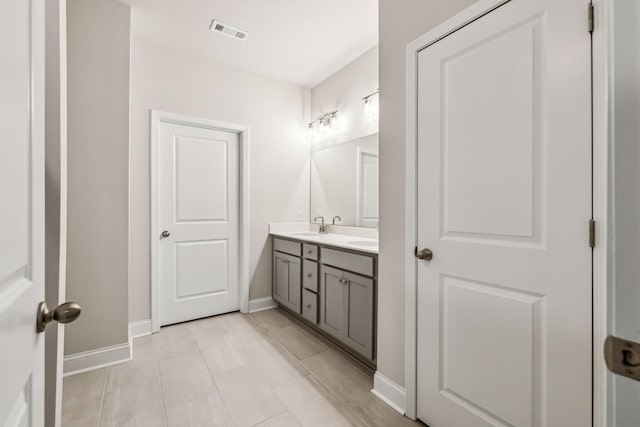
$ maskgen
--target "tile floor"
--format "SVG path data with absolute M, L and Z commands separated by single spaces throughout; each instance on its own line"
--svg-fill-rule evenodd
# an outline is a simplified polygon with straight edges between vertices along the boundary
M 128 362 L 65 378 L 63 397 L 63 427 L 119 426 L 198 426 L 259 426 L 264 427 L 313 426 L 418 426 L 422 425 L 399 415 L 372 394 L 372 373 L 278 310 L 272 309 L 248 315 L 234 313 L 163 328 L 158 334 L 134 339 L 134 359 Z

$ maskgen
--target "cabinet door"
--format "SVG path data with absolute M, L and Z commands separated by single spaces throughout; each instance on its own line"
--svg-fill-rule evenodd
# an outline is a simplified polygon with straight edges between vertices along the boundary
M 369 359 L 373 359 L 373 329 L 374 283 L 372 279 L 345 272 L 344 276 L 345 282 L 345 319 L 346 319 L 344 340 L 347 345 L 355 350 Z
M 325 266 L 321 266 L 320 289 L 320 328 L 344 342 L 345 332 L 345 307 L 344 300 L 345 296 L 343 271 Z
M 299 314 L 301 313 L 301 296 L 302 298 L 301 289 L 301 258 L 289 257 L 288 264 L 288 304 L 289 308 Z
M 273 258 L 273 298 L 280 303 L 285 304 L 288 299 L 288 266 L 282 254 L 274 251 Z
M 300 258 L 274 251 L 273 262 L 273 298 L 279 303 L 293 311 L 300 313 L 301 294 Z

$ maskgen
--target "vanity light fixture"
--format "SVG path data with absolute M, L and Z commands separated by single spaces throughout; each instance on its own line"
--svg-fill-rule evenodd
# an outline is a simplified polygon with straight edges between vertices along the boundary
M 308 126 L 310 134 L 314 135 L 327 134 L 335 130 L 337 126 L 337 115 L 338 111 L 336 110 L 322 115 L 310 122 Z
M 378 115 L 378 100 L 373 98 L 375 96 L 379 94 L 379 89 L 376 89 L 374 92 L 362 98 L 362 115 L 367 118 L 373 119 L 377 119 Z

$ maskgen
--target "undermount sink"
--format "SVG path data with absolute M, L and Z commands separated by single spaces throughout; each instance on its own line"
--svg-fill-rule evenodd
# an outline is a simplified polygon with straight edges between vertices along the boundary
M 300 232 L 298 233 L 292 233 L 293 235 L 300 236 L 317 236 L 320 234 L 316 232 Z
M 348 244 L 360 246 L 378 246 L 378 242 L 376 241 L 350 241 L 346 243 Z

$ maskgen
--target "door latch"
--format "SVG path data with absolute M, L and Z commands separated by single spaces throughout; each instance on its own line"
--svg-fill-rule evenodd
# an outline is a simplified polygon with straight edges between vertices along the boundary
M 640 343 L 633 342 L 609 335 L 605 341 L 604 349 L 604 353 L 606 364 L 609 370 L 619 375 L 627 377 L 635 380 L 640 381 Z

